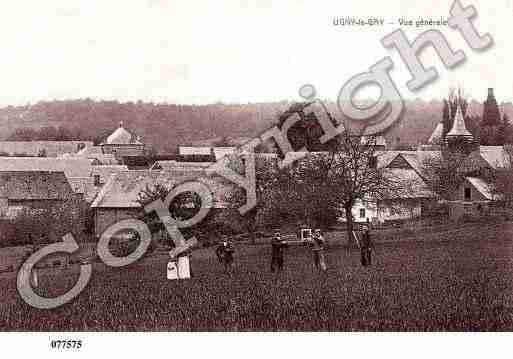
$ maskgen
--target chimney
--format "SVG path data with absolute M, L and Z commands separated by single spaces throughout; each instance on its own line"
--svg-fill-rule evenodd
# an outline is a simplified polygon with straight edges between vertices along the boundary
M 492 88 L 488 88 L 488 98 L 493 98 L 494 96 L 494 89 Z

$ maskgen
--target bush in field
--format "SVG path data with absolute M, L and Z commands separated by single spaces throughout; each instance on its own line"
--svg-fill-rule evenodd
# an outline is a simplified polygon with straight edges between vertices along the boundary
M 78 198 L 70 198 L 59 206 L 43 208 L 24 208 L 12 218 L 0 220 L 0 246 L 21 246 L 34 244 L 38 245 L 61 241 L 64 235 L 71 233 L 77 242 L 83 242 L 86 237 L 85 228 L 85 221 L 87 210 L 87 204 Z

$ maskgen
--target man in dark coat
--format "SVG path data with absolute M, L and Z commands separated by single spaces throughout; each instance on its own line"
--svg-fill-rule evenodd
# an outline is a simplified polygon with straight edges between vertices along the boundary
M 284 250 L 287 246 L 287 244 L 281 237 L 280 231 L 278 229 L 273 237 L 272 244 L 272 250 L 271 269 L 272 273 L 277 269 L 282 272 L 284 261 L 283 254 Z
M 362 264 L 363 266 L 367 266 L 372 264 L 371 256 L 372 250 L 374 246 L 370 235 L 370 229 L 369 227 L 365 227 L 362 237 L 361 250 Z
M 216 250 L 216 253 L 220 262 L 224 264 L 225 270 L 225 272 L 232 274 L 231 273 L 232 266 L 234 259 L 233 255 L 234 251 L 234 247 L 232 242 L 228 239 L 224 239 L 219 245 Z

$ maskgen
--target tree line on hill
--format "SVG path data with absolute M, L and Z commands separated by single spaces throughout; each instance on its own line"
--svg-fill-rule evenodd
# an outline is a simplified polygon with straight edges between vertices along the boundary
M 98 144 L 117 128 L 120 122 L 130 131 L 141 137 L 146 144 L 154 147 L 160 153 L 176 153 L 177 146 L 201 143 L 215 145 L 223 139 L 230 139 L 229 144 L 238 143 L 238 139 L 254 137 L 276 124 L 280 115 L 288 109 L 292 103 L 286 101 L 269 103 L 190 105 L 157 104 L 140 102 L 96 101 L 86 99 L 82 100 L 42 102 L 32 105 L 14 107 L 10 106 L 0 110 L 0 132 L 5 134 L 1 140 L 66 140 L 70 139 L 91 140 Z M 444 101 L 432 101 L 414 100 L 405 102 L 405 113 L 403 119 L 384 135 L 389 145 L 393 148 L 408 146 L 415 146 L 420 143 L 425 143 L 442 117 Z M 506 115 L 506 120 L 513 115 L 513 106 L 510 102 L 500 105 L 501 113 Z M 338 113 L 337 103 L 327 101 L 327 109 L 334 114 Z M 474 113 L 482 113 L 483 104 L 471 102 Z M 481 137 L 487 138 L 485 129 Z

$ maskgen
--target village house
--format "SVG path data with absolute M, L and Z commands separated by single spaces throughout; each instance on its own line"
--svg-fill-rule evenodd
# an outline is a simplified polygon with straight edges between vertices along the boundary
M 384 223 L 388 221 L 403 220 L 417 218 L 421 217 L 424 205 L 434 197 L 434 193 L 430 189 L 426 179 L 423 175 L 423 163 L 426 159 L 435 157 L 441 154 L 436 151 L 384 151 L 376 153 L 376 164 L 379 168 L 383 169 L 386 176 L 393 181 L 400 185 L 402 189 L 388 198 L 377 201 L 371 198 L 357 201 L 352 210 L 353 220 L 358 223 L 372 222 L 377 223 Z M 341 216 L 341 221 L 345 221 L 345 216 Z
M 457 188 L 449 202 L 450 208 L 450 215 L 454 218 L 459 218 L 465 215 L 470 216 L 478 216 L 493 212 L 496 203 L 500 198 L 500 194 L 494 191 L 493 176 L 496 171 L 511 168 L 512 160 L 507 150 L 502 146 L 480 146 L 480 148 L 469 155 L 458 168 L 458 172 L 464 176 L 464 180 Z
M 42 237 L 46 240 L 57 241 L 65 234 L 72 233 L 77 239 L 85 234 L 86 226 L 86 220 L 85 213 L 88 206 L 83 200 L 82 196 L 74 192 L 63 172 L 53 171 L 2 171 L 0 175 L 0 217 L 6 219 L 18 219 L 21 214 L 27 214 L 29 222 L 25 220 L 24 225 L 18 227 L 17 232 L 18 236 L 37 239 Z
M 103 153 L 101 146 L 92 146 L 84 148 L 75 154 L 71 155 L 68 154 L 61 157 L 68 158 L 80 158 L 87 159 L 91 160 L 91 165 L 115 165 L 119 164 L 119 162 L 112 153 Z
M 64 202 L 74 197 L 74 193 L 63 172 L 33 171 L 2 171 L 0 174 L 0 211 L 4 216 L 10 213 L 9 217 L 13 217 L 12 214 L 17 213 L 24 209 L 46 209 L 50 210 L 60 208 Z
M 119 172 L 111 176 L 108 182 L 100 191 L 91 206 L 94 212 L 94 231 L 96 236 L 100 236 L 109 226 L 124 219 L 131 218 L 137 218 L 142 209 L 137 200 L 142 190 L 149 186 L 153 186 L 157 184 L 162 184 L 166 186 L 171 186 L 179 184 L 189 180 L 197 180 L 207 185 L 213 193 L 214 199 L 214 209 L 223 209 L 227 208 L 226 197 L 227 192 L 232 188 L 232 185 L 216 176 L 209 176 L 205 173 L 185 168 L 187 169 L 163 170 L 156 170 L 152 171 L 148 170 L 126 171 Z

